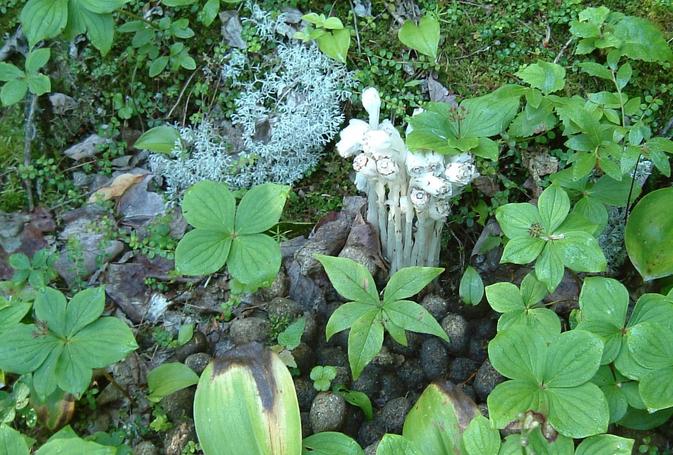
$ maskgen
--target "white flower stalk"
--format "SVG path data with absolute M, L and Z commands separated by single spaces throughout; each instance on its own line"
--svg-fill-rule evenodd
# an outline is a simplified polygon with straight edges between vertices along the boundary
M 460 193 L 478 174 L 471 155 L 463 154 L 450 157 L 434 152 L 410 152 L 397 130 L 389 120 L 380 121 L 381 97 L 375 88 L 367 88 L 362 95 L 362 103 L 369 116 L 368 122 L 361 120 L 351 120 L 349 124 L 341 133 L 336 149 L 342 157 L 354 157 L 353 167 L 356 172 L 355 182 L 358 189 L 367 193 L 368 201 L 367 221 L 379 231 L 382 252 L 390 264 L 390 274 L 405 266 L 416 265 L 438 265 L 441 234 L 444 224 L 450 213 L 450 199 Z M 413 129 L 409 125 L 407 134 Z M 417 109 L 414 115 L 423 111 Z

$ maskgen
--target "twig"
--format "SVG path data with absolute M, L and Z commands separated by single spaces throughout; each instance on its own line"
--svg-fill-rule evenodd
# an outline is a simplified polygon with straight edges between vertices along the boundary
M 557 64 L 560 59 L 565 51 L 572 42 L 573 39 L 571 37 L 563 46 L 555 58 L 553 62 L 553 63 Z
M 167 119 L 170 118 L 174 110 L 177 108 L 186 89 L 191 82 L 197 71 L 201 69 L 202 68 L 199 68 L 195 69 L 187 80 L 182 89 L 175 103 L 169 112 L 166 117 Z
M 351 6 L 351 10 L 353 13 L 354 30 L 355 30 L 357 44 L 358 48 L 358 51 L 361 55 L 362 51 L 361 48 L 361 44 L 357 21 L 357 14 L 355 14 L 354 8 L 353 4 L 351 0 L 349 0 L 350 6 Z
M 458 60 L 468 58 L 474 55 L 484 52 L 488 51 L 491 47 L 491 45 L 489 45 L 485 47 L 477 50 L 469 54 L 461 56 L 456 57 L 452 60 Z
M 31 163 L 31 159 L 32 141 L 35 136 L 35 128 L 33 122 L 34 114 L 37 104 L 37 96 L 31 93 L 28 93 L 26 101 L 25 127 L 24 134 L 24 151 L 23 156 L 24 166 L 28 167 Z M 26 178 L 23 180 L 27 195 L 29 212 L 32 212 L 34 208 L 34 201 L 32 187 L 30 179 Z

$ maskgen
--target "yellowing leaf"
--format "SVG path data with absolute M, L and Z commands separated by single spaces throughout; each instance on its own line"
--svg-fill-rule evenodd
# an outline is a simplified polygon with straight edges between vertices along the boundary
M 146 174 L 135 174 L 125 173 L 127 174 L 122 174 L 116 177 L 109 186 L 103 187 L 99 189 L 90 196 L 89 202 L 94 202 L 108 200 L 122 196 L 129 188 L 138 183 L 144 178 Z

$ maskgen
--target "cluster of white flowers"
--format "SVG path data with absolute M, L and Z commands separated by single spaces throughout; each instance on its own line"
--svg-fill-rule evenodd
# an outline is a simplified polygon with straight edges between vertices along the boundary
M 353 167 L 356 172 L 355 182 L 358 189 L 367 193 L 368 201 L 367 219 L 379 232 L 383 253 L 389 261 L 391 274 L 402 267 L 416 265 L 433 266 L 438 264 L 441 232 L 450 211 L 450 199 L 458 195 L 478 174 L 471 155 L 465 154 L 450 156 L 441 155 L 434 152 L 422 153 L 409 151 L 394 126 L 389 120 L 379 121 L 381 101 L 378 91 L 374 88 L 367 88 L 362 95 L 362 103 L 369 116 L 369 122 L 353 118 L 342 132 L 336 149 L 343 158 L 353 157 Z

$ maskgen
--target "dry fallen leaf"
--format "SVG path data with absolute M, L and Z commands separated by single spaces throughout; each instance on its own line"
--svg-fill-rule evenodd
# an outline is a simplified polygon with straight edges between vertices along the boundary
M 103 187 L 99 189 L 90 196 L 89 202 L 93 202 L 107 200 L 121 196 L 131 187 L 142 180 L 146 176 L 142 174 L 135 174 L 125 173 L 116 177 L 109 186 Z

